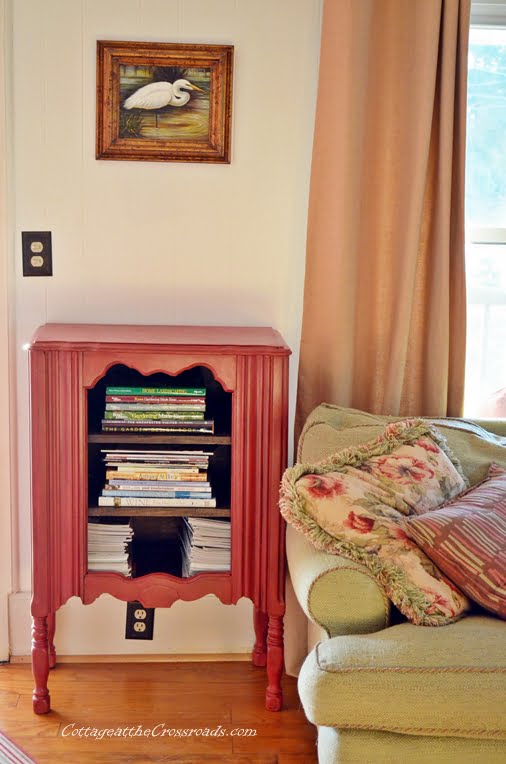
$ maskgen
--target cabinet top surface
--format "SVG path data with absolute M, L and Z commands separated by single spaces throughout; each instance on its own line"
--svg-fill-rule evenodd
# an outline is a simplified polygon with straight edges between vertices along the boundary
M 115 345 L 120 344 L 131 345 L 147 344 L 160 345 L 264 347 L 290 352 L 280 333 L 269 327 L 173 326 L 151 325 L 79 324 L 51 323 L 39 327 L 32 338 L 31 346 L 49 346 L 60 347 L 65 344 L 81 346 L 86 345 Z

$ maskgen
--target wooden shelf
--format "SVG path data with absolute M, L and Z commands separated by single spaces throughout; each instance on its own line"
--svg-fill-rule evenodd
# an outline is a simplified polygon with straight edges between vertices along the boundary
M 116 507 L 90 507 L 88 510 L 88 517 L 123 517 L 127 516 L 144 517 L 180 517 L 184 516 L 201 517 L 230 517 L 230 508 L 185 507 Z
M 120 443 L 141 444 L 176 444 L 187 445 L 191 444 L 216 445 L 226 445 L 231 444 L 231 436 L 209 435 L 202 434 L 200 435 L 168 434 L 168 433 L 157 435 L 158 434 L 116 433 L 90 433 L 88 436 L 88 443 L 109 443 L 116 444 Z

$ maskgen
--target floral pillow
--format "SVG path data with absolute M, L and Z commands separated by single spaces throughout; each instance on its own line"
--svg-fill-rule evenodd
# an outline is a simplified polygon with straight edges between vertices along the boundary
M 431 425 L 418 418 L 389 424 L 381 436 L 375 440 L 357 447 L 346 449 L 317 464 L 295 466 L 285 472 L 281 489 L 281 511 L 286 520 L 307 535 L 315 546 L 326 551 L 336 553 L 366 565 L 371 570 L 394 603 L 409 620 L 416 624 L 435 626 L 447 624 L 460 616 L 469 606 L 468 600 L 436 567 L 408 536 L 400 524 L 404 516 L 423 513 L 435 508 L 465 490 L 467 484 L 457 461 L 449 451 L 442 435 Z

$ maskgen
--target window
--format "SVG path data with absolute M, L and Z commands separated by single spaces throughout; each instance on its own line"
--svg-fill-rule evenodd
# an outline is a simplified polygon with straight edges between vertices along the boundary
M 466 170 L 466 261 L 468 304 L 468 322 L 465 409 L 465 416 L 506 416 L 506 3 L 490 3 L 486 3 L 487 17 L 480 19 L 478 11 L 486 8 L 484 3 L 474 3 L 469 50 L 467 145 Z

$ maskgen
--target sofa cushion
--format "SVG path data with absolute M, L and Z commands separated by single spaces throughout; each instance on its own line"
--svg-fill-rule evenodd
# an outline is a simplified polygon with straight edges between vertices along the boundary
M 318 764 L 335 764 L 339 763 L 354 764 L 504 764 L 506 760 L 506 740 L 494 739 L 473 739 L 458 737 L 417 736 L 372 730 L 340 729 L 328 727 L 318 727 Z
M 468 607 L 468 600 L 445 579 L 431 562 L 407 536 L 400 523 L 404 513 L 429 510 L 463 490 L 466 484 L 447 451 L 445 444 L 433 426 L 420 420 L 411 419 L 387 425 L 379 438 L 358 447 L 345 449 L 316 464 L 299 464 L 285 471 L 282 483 L 280 506 L 285 519 L 304 533 L 317 548 L 330 551 L 366 565 L 385 589 L 386 593 L 402 612 L 414 623 L 431 626 L 445 625 L 460 616 Z
M 378 437 L 388 422 L 399 421 L 402 417 L 382 416 L 324 403 L 314 409 L 307 420 L 300 438 L 297 462 L 313 462 L 318 461 L 346 447 L 355 446 Z M 487 429 L 472 421 L 448 418 L 425 418 L 429 421 L 433 422 L 446 438 L 450 448 L 459 460 L 464 473 L 471 484 L 475 484 L 486 477 L 490 463 L 495 462 L 506 469 L 506 420 L 499 422 L 483 422 Z M 488 431 L 488 427 L 496 429 L 498 435 Z
M 443 507 L 423 516 L 404 519 L 404 528 L 425 553 L 450 579 L 457 586 L 485 609 L 506 619 L 506 471 L 492 465 L 488 479 L 475 486 Z
M 416 735 L 480 738 L 506 738 L 506 623 L 498 619 L 474 615 L 449 626 L 436 629 L 422 629 L 407 622 L 374 634 L 336 637 L 318 645 L 306 659 L 299 675 L 299 693 L 307 718 L 315 724 L 343 729 L 370 729 Z

